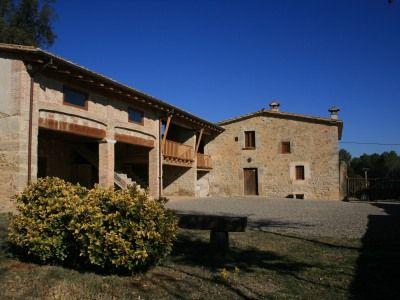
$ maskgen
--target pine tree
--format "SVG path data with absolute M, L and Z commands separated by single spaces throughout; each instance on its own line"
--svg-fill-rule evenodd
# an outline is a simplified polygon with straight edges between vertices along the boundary
M 52 23 L 56 17 L 53 9 L 51 5 L 56 1 L 53 0 L 0 0 L 0 42 L 5 43 L 28 45 L 47 48 L 53 44 L 56 38 L 54 31 L 53 33 Z

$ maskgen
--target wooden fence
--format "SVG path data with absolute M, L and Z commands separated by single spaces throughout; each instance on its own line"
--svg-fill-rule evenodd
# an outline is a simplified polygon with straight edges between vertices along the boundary
M 381 178 L 371 178 L 367 180 L 363 178 L 347 178 L 347 198 L 350 199 L 369 200 L 367 201 L 380 200 L 400 200 L 400 180 L 387 179 Z

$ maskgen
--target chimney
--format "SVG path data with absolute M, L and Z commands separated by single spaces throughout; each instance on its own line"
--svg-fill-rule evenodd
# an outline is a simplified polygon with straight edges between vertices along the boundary
M 269 105 L 271 111 L 278 112 L 279 112 L 280 103 L 277 101 L 272 101 Z
M 338 119 L 338 113 L 340 110 L 337 106 L 333 106 L 328 110 L 330 113 L 330 115 L 331 119 L 336 120 Z

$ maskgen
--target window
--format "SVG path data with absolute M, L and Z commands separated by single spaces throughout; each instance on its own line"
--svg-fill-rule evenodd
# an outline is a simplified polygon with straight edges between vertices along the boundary
M 134 109 L 130 108 L 128 110 L 128 120 L 131 122 L 142 124 L 143 124 L 144 120 L 144 112 Z
M 83 108 L 87 108 L 87 104 L 88 96 L 87 94 L 67 87 L 64 87 L 64 104 L 75 106 Z
M 304 166 L 296 166 L 295 169 L 296 173 L 295 176 L 296 180 L 305 180 L 305 171 Z
M 245 131 L 245 149 L 254 149 L 255 147 L 255 131 Z
M 281 145 L 281 153 L 283 154 L 287 154 L 291 153 L 291 146 L 290 142 L 282 142 Z

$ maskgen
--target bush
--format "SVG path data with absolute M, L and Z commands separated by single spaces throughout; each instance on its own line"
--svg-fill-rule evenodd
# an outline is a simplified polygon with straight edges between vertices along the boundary
M 84 207 L 79 213 L 71 224 L 75 239 L 78 243 L 80 251 L 79 255 L 91 264 L 107 270 L 142 270 L 157 263 L 172 251 L 172 243 L 175 237 L 177 229 L 177 223 L 172 213 L 164 208 L 163 202 L 150 199 L 147 194 L 142 192 L 135 187 L 130 187 L 126 190 L 115 191 L 111 188 L 107 189 L 97 187 L 88 192 Z
M 107 189 L 97 186 L 89 191 L 77 185 L 73 185 L 56 178 L 45 178 L 40 180 L 26 188 L 22 194 L 17 197 L 19 215 L 13 216 L 9 229 L 9 240 L 11 244 L 24 253 L 44 263 L 55 262 L 75 265 L 86 265 L 109 271 L 134 271 L 143 270 L 157 263 L 171 252 L 177 229 L 177 221 L 172 213 L 164 208 L 164 201 L 151 199 L 147 193 L 134 186 L 124 190 Z
M 88 193 L 85 188 L 69 183 L 57 178 L 45 178 L 29 185 L 17 198 L 17 209 L 19 214 L 12 217 L 9 226 L 9 241 L 19 252 L 31 256 L 33 259 L 43 263 L 65 262 L 69 259 L 73 259 L 75 255 L 75 247 L 72 235 L 68 228 L 74 216 L 77 209 L 81 204 L 81 199 Z

